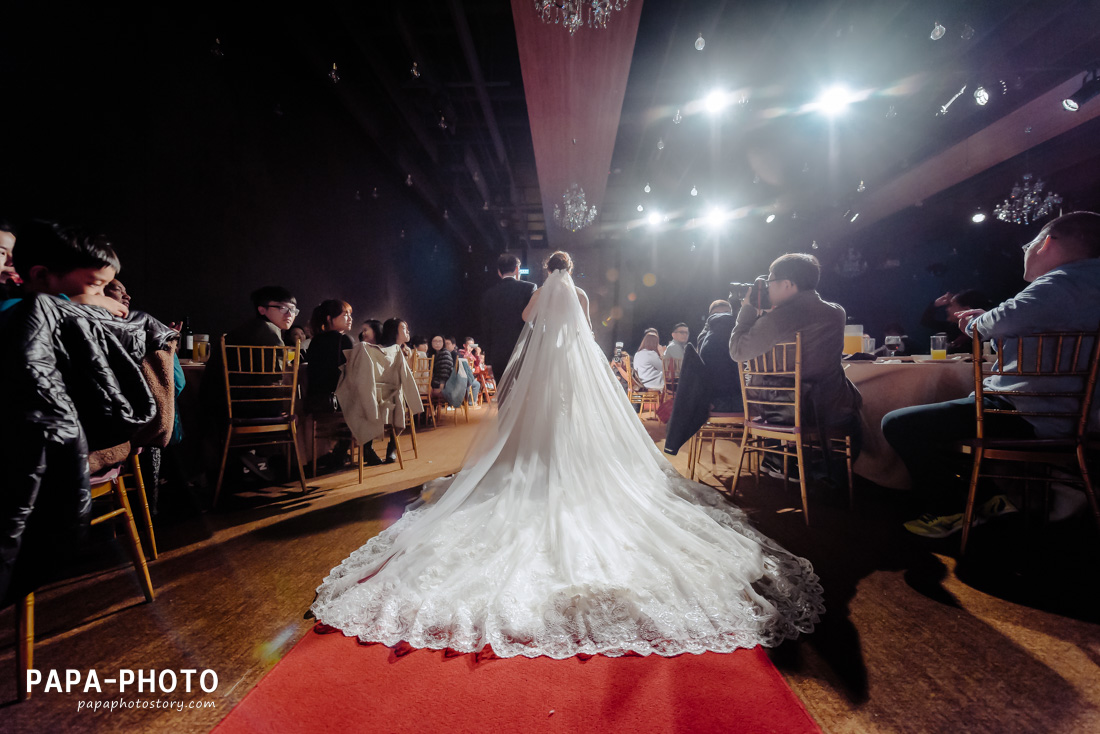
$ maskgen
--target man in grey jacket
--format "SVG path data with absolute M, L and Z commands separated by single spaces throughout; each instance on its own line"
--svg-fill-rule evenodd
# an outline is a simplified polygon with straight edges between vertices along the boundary
M 854 450 L 858 453 L 860 442 L 860 409 L 862 401 L 859 391 L 845 376 L 842 363 L 843 337 L 846 314 L 840 305 L 822 300 L 816 290 L 820 277 L 820 264 L 813 255 L 791 252 L 780 257 L 771 264 L 767 284 L 771 310 L 757 309 L 748 293 L 743 300 L 729 343 L 730 356 L 737 363 L 760 356 L 779 343 L 794 341 L 796 333 L 802 333 L 803 421 L 810 426 L 822 425 L 848 431 L 852 436 Z

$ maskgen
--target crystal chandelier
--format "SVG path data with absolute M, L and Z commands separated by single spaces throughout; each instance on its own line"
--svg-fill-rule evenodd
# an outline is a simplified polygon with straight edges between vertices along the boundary
M 562 197 L 563 201 L 562 206 L 555 204 L 553 216 L 555 222 L 564 228 L 574 232 L 591 224 L 597 215 L 597 210 L 595 206 L 587 207 L 584 190 L 576 184 L 572 184 Z
M 1052 192 L 1047 192 L 1044 199 L 1043 190 L 1046 184 L 1041 180 L 1033 180 L 1032 174 L 1023 174 L 1022 182 L 1014 185 L 1009 198 L 994 208 L 995 216 L 1002 221 L 1025 225 L 1051 215 L 1057 205 L 1062 204 L 1062 197 Z
M 620 10 L 628 4 L 629 0 L 535 0 L 535 9 L 543 22 L 563 25 L 572 36 L 577 29 L 585 24 L 584 12 L 587 8 L 587 25 L 591 28 L 605 28 L 613 10 Z

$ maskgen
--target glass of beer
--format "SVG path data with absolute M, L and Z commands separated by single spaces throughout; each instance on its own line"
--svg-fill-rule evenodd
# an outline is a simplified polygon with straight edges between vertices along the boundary
M 861 351 L 863 344 L 863 326 L 857 324 L 853 325 L 846 325 L 844 328 L 844 334 L 843 353 L 846 355 L 857 353 Z
M 931 337 L 931 358 L 934 360 L 942 360 L 946 359 L 947 353 L 947 335 L 942 334 L 936 334 Z
M 193 350 L 192 361 L 200 363 L 205 363 L 209 360 L 210 354 L 210 349 L 209 336 L 202 334 L 195 334 L 193 341 Z

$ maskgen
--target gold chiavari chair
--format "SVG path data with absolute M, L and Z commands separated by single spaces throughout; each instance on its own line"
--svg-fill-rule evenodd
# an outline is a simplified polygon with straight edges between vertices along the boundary
M 658 409 L 662 392 L 658 390 L 651 390 L 645 387 L 633 366 L 629 356 L 624 354 L 622 359 L 625 372 L 631 376 L 628 382 L 628 398 L 631 404 L 639 406 L 638 413 L 640 419 L 648 406 L 653 413 Z
M 1079 484 L 1084 490 L 1096 522 L 1100 526 L 1100 511 L 1088 467 L 1090 409 L 1096 388 L 1100 353 L 1100 332 L 1040 333 L 1018 338 L 1014 348 L 1005 349 L 1005 338 L 992 340 L 998 357 L 995 364 L 983 371 L 981 339 L 973 339 L 976 419 L 976 437 L 956 444 L 956 449 L 973 457 L 959 555 L 965 553 L 974 519 L 977 487 L 981 477 L 1026 481 L 1037 481 L 1044 485 L 1044 512 L 1051 482 Z M 1012 415 L 1063 419 L 1073 426 L 1070 435 L 1064 438 L 1005 439 L 986 435 L 986 417 L 992 415 Z M 993 390 L 985 386 L 984 378 L 991 375 L 1026 379 L 1033 387 L 1027 390 Z M 1019 471 L 1007 471 L 1003 463 L 994 474 L 984 466 L 989 459 L 1021 467 Z M 1077 477 L 1067 474 L 1052 476 L 1050 472 L 1038 473 L 1036 469 L 1048 470 L 1052 465 L 1077 472 Z M 1005 397 L 996 407 L 985 406 L 984 397 Z M 1014 407 L 1013 398 L 1023 407 Z
M 810 525 L 808 506 L 806 453 L 817 439 L 825 461 L 829 461 L 829 453 L 843 454 L 846 460 L 850 504 L 853 492 L 851 436 L 846 433 L 837 438 L 831 435 L 819 436 L 816 428 L 804 425 L 802 385 L 802 347 L 801 332 L 797 332 L 794 342 L 780 343 L 760 356 L 738 364 L 745 416 L 739 464 L 732 483 L 731 494 L 735 494 L 738 481 L 747 457 L 754 455 L 758 459 L 764 454 L 782 455 L 785 479 L 788 474 L 789 459 L 794 458 L 797 464 L 805 524 Z M 790 424 L 768 422 L 764 416 L 777 410 L 789 414 Z M 759 481 L 760 461 L 753 463 L 755 478 Z
M 310 416 L 310 453 L 312 468 L 312 476 L 317 477 L 317 440 L 349 441 L 352 451 L 357 458 L 358 478 L 358 483 L 362 484 L 364 477 L 364 457 L 362 448 L 348 427 L 340 411 L 329 413 L 314 412 Z
M 109 499 L 114 508 L 89 520 L 92 526 L 109 521 L 122 521 L 127 535 L 126 544 L 146 601 L 150 603 L 154 601 L 155 595 L 137 527 L 122 477 L 122 467 L 118 466 L 108 472 L 91 478 L 90 496 L 92 500 Z M 33 667 L 35 628 L 34 608 L 35 600 L 33 593 L 28 593 L 15 602 L 15 617 L 17 632 L 16 646 L 18 699 L 22 701 L 30 698 L 31 694 L 27 686 L 27 674 Z M 140 468 L 131 467 L 140 477 Z M 155 557 L 155 542 L 150 534 Z M 130 459 L 136 461 L 136 453 Z
M 742 436 L 745 413 L 721 413 L 711 412 L 706 421 L 693 435 L 689 442 L 688 463 L 689 477 L 694 481 L 702 454 L 703 443 L 707 441 L 711 442 L 711 462 L 712 466 L 716 464 L 716 442 L 721 439 L 736 440 Z
M 227 345 L 223 334 L 220 340 L 228 408 L 229 424 L 213 501 L 215 507 L 218 501 L 230 448 L 250 448 L 273 445 L 287 445 L 292 453 L 303 493 L 307 490 L 297 439 L 295 405 L 297 389 L 300 343 L 292 347 Z M 288 470 L 291 458 L 288 454 Z
M 430 419 L 432 427 L 436 427 L 435 405 L 432 395 L 431 381 L 434 368 L 435 356 L 427 357 L 418 354 L 411 367 L 421 401 L 425 411 L 425 425 Z
M 662 404 L 675 397 L 679 379 L 682 363 L 682 359 L 668 358 L 663 359 L 664 384 L 661 392 L 660 403 Z

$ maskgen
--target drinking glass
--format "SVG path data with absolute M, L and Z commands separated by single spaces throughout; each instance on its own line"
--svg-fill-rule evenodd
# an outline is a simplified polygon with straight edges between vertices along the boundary
M 902 348 L 902 337 L 897 335 L 888 335 L 884 337 L 884 345 L 887 351 L 889 357 L 893 357 Z
M 946 359 L 947 338 L 946 334 L 936 334 L 931 337 L 931 358 L 934 360 L 942 360 Z

